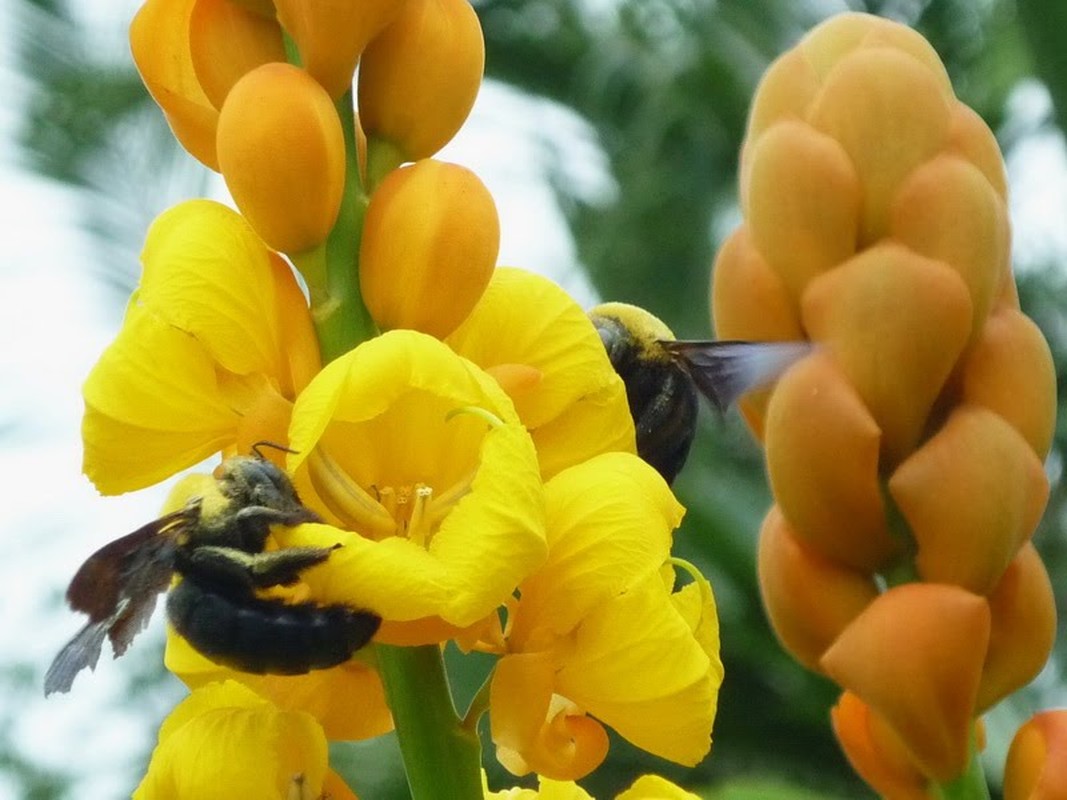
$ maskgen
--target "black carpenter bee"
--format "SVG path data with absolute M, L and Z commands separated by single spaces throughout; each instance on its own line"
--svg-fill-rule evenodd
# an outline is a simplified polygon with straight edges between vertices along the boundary
M 625 384 L 630 412 L 635 425 L 638 454 L 670 484 L 684 465 L 696 432 L 699 395 L 703 395 L 719 412 L 723 412 L 743 394 L 772 381 L 811 349 L 810 342 L 747 342 L 741 341 L 675 340 L 672 333 L 658 318 L 641 308 L 621 303 L 607 303 L 592 309 L 589 315 L 600 335 L 612 365 Z
M 68 692 L 77 673 L 86 667 L 95 668 L 105 636 L 110 640 L 115 658 L 121 655 L 150 619 L 158 594 L 167 589 L 175 572 L 182 578 L 167 594 L 167 614 L 173 626 L 195 649 L 216 662 L 248 673 L 298 674 L 339 665 L 370 641 L 382 621 L 375 614 L 341 605 L 294 604 L 258 597 L 257 590 L 296 583 L 302 571 L 327 559 L 333 548 L 289 548 L 263 552 L 271 525 L 289 526 L 320 521 L 316 514 L 302 505 L 286 473 L 255 451 L 256 455 L 230 457 L 215 470 L 213 491 L 192 498 L 182 507 L 100 548 L 85 561 L 72 580 L 66 594 L 69 606 L 90 616 L 88 622 L 58 654 L 45 676 L 44 693 Z

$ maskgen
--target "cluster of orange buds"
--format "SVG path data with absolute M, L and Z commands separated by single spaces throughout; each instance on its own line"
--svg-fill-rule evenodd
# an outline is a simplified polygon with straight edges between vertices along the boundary
M 1048 575 L 1030 540 L 1046 502 L 1049 487 L 1042 463 L 1051 445 L 1056 404 L 1053 363 L 1042 334 L 1020 310 L 1011 270 L 1005 172 L 996 140 L 979 116 L 956 98 L 940 58 L 922 36 L 902 25 L 864 14 L 843 14 L 818 26 L 768 68 L 753 101 L 741 159 L 740 190 L 745 222 L 727 240 L 713 269 L 712 304 L 717 334 L 723 339 L 811 340 L 816 347 L 771 389 L 749 395 L 741 409 L 763 447 L 775 502 L 761 528 L 758 563 L 764 604 L 781 643 L 804 665 L 830 677 L 844 690 L 832 721 L 852 765 L 876 790 L 894 797 L 927 797 L 931 784 L 954 780 L 966 769 L 976 739 L 975 720 L 984 710 L 1031 680 L 1049 657 L 1056 615 Z
M 131 25 L 131 47 L 141 76 L 183 146 L 205 165 L 221 172 L 238 208 L 269 247 L 296 257 L 322 245 L 336 222 L 348 185 L 369 179 L 355 195 L 365 204 L 370 188 L 399 163 L 429 158 L 454 136 L 472 108 L 485 64 L 480 24 L 468 0 L 371 0 L 357 3 L 317 0 L 150 0 L 143 5 Z M 387 193 L 427 207 L 425 226 L 414 233 L 417 240 L 432 239 L 442 219 L 461 222 L 485 233 L 476 242 L 479 253 L 493 249 L 493 259 L 479 258 L 478 265 L 495 260 L 496 214 L 488 194 L 474 176 L 451 165 L 437 165 L 393 181 Z M 363 161 L 358 170 L 345 163 L 348 136 L 358 139 Z M 352 83 L 358 63 L 359 118 L 354 118 Z M 453 209 L 473 193 L 475 209 Z M 488 279 L 488 269 L 482 266 L 482 289 Z M 384 319 L 394 327 L 393 307 Z

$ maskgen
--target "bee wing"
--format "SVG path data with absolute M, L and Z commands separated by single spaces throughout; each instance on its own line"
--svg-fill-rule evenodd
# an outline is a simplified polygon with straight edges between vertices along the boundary
M 684 362 L 700 392 L 722 413 L 745 393 L 774 381 L 791 365 L 811 352 L 813 344 L 806 341 L 784 342 L 710 341 L 682 341 L 661 341 L 666 349 Z
M 173 571 L 176 533 L 190 521 L 190 510 L 183 509 L 158 519 L 104 546 L 90 556 L 77 571 L 67 591 L 67 600 L 72 608 L 88 614 L 90 620 L 58 654 L 45 676 L 45 694 L 68 691 L 76 674 L 86 667 L 95 669 L 104 637 L 110 639 L 115 657 L 124 653 L 131 641 L 146 625 L 154 609 L 158 594 L 167 588 Z

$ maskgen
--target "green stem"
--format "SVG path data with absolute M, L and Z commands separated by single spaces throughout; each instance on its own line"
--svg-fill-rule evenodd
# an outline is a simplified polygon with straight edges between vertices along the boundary
M 483 795 L 481 779 L 480 745 L 476 732 L 464 727 L 458 717 L 452 701 L 441 651 L 438 646 L 400 647 L 379 644 L 376 648 L 379 668 L 404 762 L 412 800 L 480 800 Z
M 942 800 L 990 800 L 990 795 L 978 754 L 974 736 L 972 735 L 968 764 L 961 776 L 950 782 L 934 786 L 934 796 Z

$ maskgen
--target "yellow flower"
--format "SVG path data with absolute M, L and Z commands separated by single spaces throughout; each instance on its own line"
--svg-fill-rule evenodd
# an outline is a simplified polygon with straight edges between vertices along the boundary
M 722 676 L 714 602 L 707 584 L 701 580 L 673 592 L 674 570 L 666 566 L 672 534 L 683 512 L 658 474 L 636 456 L 609 452 L 560 473 L 546 484 L 549 542 L 548 562 L 519 586 L 520 599 L 509 608 L 506 654 L 497 665 L 492 679 L 490 705 L 493 738 L 500 761 L 517 775 L 532 771 L 558 779 L 577 779 L 594 769 L 606 755 L 607 741 L 601 722 L 645 750 L 683 764 L 694 765 L 709 752 L 718 689 Z
M 413 331 L 392 331 L 369 341 L 327 365 L 297 399 L 291 430 L 289 464 L 302 498 L 334 525 L 305 525 L 284 533 L 285 546 L 343 544 L 323 567 L 305 573 L 315 599 L 373 610 L 386 620 L 376 640 L 396 641 L 408 623 L 420 623 L 423 641 L 441 641 L 493 612 L 545 558 L 543 493 L 534 447 L 506 395 L 489 376 L 433 338 Z
M 329 786 L 331 796 L 339 799 L 356 797 L 328 768 L 327 740 L 317 722 L 307 713 L 281 710 L 237 682 L 213 683 L 197 690 L 177 706 L 160 728 L 159 740 L 145 777 L 132 796 L 137 800 L 180 800 L 193 797 L 204 800 L 314 800 Z
M 149 230 L 142 258 L 144 266 L 141 285 L 131 300 L 122 329 L 91 372 L 84 386 L 86 408 L 82 430 L 85 447 L 84 470 L 102 493 L 115 494 L 151 485 L 224 449 L 248 452 L 253 443 L 265 439 L 284 445 L 293 398 L 319 368 L 318 349 L 304 296 L 285 261 L 266 249 L 247 223 L 234 211 L 211 201 L 187 201 L 162 214 Z
M 538 789 L 529 789 L 517 788 L 491 792 L 485 789 L 485 800 L 593 800 L 593 798 L 578 785 L 570 781 L 559 781 L 539 775 L 538 782 Z M 616 796 L 616 800 L 699 800 L 698 796 L 684 790 L 667 780 L 655 775 L 645 775 L 638 778 L 630 787 Z
M 359 279 L 362 296 L 376 323 L 383 329 L 409 328 L 443 338 L 453 331 L 477 303 L 493 273 L 499 247 L 499 219 L 493 199 L 480 179 L 471 171 L 457 164 L 426 159 L 390 172 L 373 193 L 367 210 L 360 250 Z
M 564 469 L 607 451 L 636 452 L 634 425 L 628 407 L 625 386 L 609 362 L 602 341 L 585 313 L 572 298 L 552 281 L 525 270 L 497 267 L 483 296 L 462 324 L 445 339 L 456 352 L 488 371 L 511 397 L 522 423 L 529 430 L 538 452 L 542 475 L 547 479 Z
M 1020 728 L 1013 740 L 1008 754 L 1004 778 L 1004 800 L 1055 800 L 1062 797 L 1067 786 L 1067 710 L 1058 709 L 1038 713 Z

